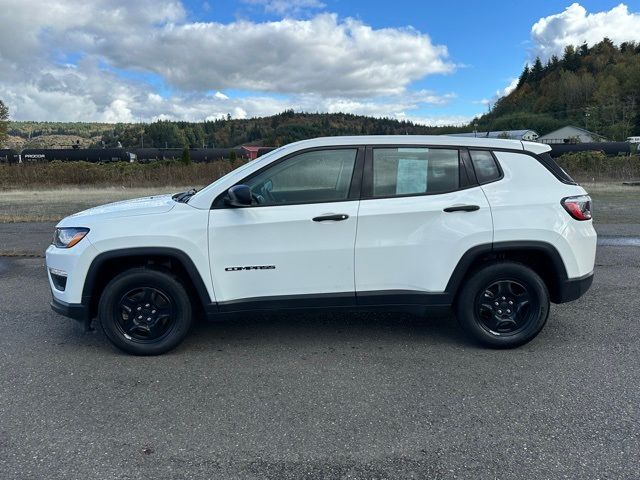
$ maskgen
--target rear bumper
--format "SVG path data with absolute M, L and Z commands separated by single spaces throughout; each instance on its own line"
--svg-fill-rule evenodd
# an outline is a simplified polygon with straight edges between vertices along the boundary
M 59 314 L 73 319 L 79 321 L 83 322 L 87 321 L 89 311 L 87 306 L 82 304 L 73 304 L 64 302 L 57 299 L 54 296 L 50 305 L 53 311 Z
M 581 277 L 563 280 L 559 285 L 557 303 L 563 303 L 575 300 L 579 298 L 589 290 L 593 281 L 594 273 L 590 271 L 590 273 Z

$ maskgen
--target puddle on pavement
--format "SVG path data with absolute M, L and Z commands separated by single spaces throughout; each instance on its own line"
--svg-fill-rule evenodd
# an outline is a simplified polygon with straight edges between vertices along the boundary
M 598 239 L 597 244 L 601 246 L 640 246 L 640 237 L 636 237 L 606 236 L 599 236 Z

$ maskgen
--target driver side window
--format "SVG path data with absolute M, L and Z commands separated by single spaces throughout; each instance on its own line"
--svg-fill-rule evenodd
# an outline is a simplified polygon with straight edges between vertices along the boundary
M 277 205 L 330 202 L 347 200 L 358 149 L 341 149 L 310 151 L 289 158 L 269 168 L 244 182 L 251 189 L 254 205 Z

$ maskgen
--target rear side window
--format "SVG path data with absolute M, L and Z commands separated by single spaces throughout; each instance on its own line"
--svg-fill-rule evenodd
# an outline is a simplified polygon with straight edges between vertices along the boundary
M 546 168 L 554 175 L 557 179 L 566 184 L 575 185 L 577 184 L 567 172 L 555 162 L 549 153 L 546 152 L 537 156 L 540 162 Z
M 497 180 L 501 177 L 501 173 L 491 152 L 478 150 L 471 150 L 470 154 L 478 182 L 481 184 L 488 183 Z
M 440 193 L 453 191 L 459 188 L 459 179 L 460 171 L 458 150 L 450 149 L 408 148 L 373 148 L 373 197 L 383 197 Z

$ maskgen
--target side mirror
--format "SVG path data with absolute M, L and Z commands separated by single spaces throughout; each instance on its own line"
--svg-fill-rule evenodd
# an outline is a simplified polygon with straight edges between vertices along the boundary
M 227 196 L 225 200 L 225 204 L 229 206 L 236 207 L 244 207 L 252 205 L 252 196 L 250 188 L 246 185 L 236 185 L 228 189 Z

